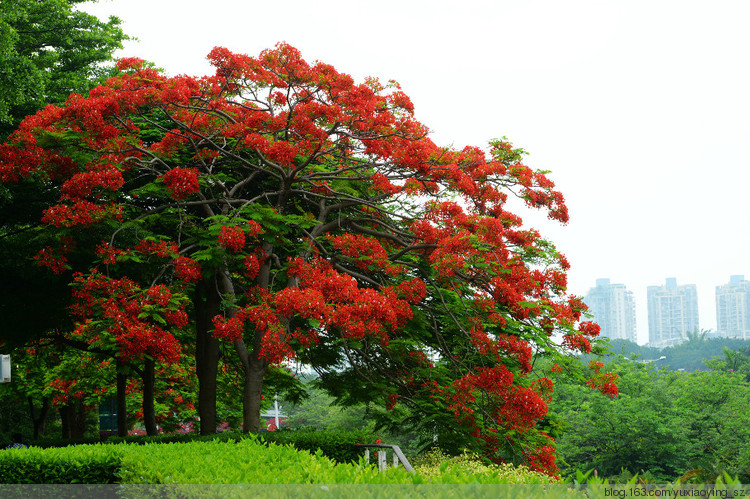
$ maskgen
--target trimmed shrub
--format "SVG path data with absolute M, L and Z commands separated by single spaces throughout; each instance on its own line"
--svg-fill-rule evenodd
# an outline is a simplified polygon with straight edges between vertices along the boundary
M 43 449 L 36 447 L 17 449 L 8 449 L 0 452 L 0 484 L 22 484 L 26 483 L 47 484 L 110 484 L 119 482 L 122 451 L 115 446 L 85 445 L 76 447 Z
M 280 444 L 292 444 L 295 448 L 315 453 L 320 450 L 323 455 L 340 463 L 358 462 L 364 452 L 354 446 L 359 443 L 368 443 L 374 441 L 372 433 L 363 430 L 357 431 L 339 431 L 331 432 L 308 430 L 279 430 L 281 431 L 263 433 L 260 437 L 262 441 Z

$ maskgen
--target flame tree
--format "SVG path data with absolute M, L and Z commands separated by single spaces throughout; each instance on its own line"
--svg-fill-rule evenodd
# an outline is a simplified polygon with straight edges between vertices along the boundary
M 414 118 L 412 103 L 396 84 L 369 79 L 362 85 L 325 63 L 306 63 L 295 48 L 282 44 L 253 58 L 216 47 L 208 56 L 217 73 L 209 77 L 165 76 L 136 59 L 120 60 L 121 74 L 84 96 L 72 95 L 62 108 L 51 106 L 26 119 L 0 152 L 0 174 L 5 183 L 33 177 L 59 189 L 59 200 L 44 211 L 43 221 L 58 240 L 36 256 L 39 263 L 63 275 L 82 246 L 98 244 L 87 271 L 73 276 L 77 339 L 118 348 L 121 356 L 174 362 L 181 346 L 170 330 L 194 330 L 202 432 L 215 431 L 216 368 L 220 341 L 232 343 L 244 369 L 244 430 L 257 432 L 263 379 L 270 366 L 295 357 L 311 364 L 337 382 L 354 374 L 371 397 L 379 397 L 386 409 L 409 406 L 435 425 L 450 428 L 497 459 L 524 461 L 536 468 L 555 473 L 553 443 L 536 424 L 545 416 L 553 382 L 531 369 L 536 357 L 589 351 L 599 326 L 580 320 L 585 307 L 579 298 L 566 295 L 567 260 L 536 231 L 523 227 L 521 218 L 509 210 L 508 198 L 518 198 L 564 224 L 568 217 L 563 198 L 548 178 L 521 163 L 521 153 L 505 141 L 492 141 L 487 149 L 439 147 L 428 138 L 428 129 Z

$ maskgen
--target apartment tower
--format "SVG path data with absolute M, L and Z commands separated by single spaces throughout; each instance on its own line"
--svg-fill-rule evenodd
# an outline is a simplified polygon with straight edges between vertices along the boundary
M 613 339 L 625 339 L 633 342 L 637 341 L 636 331 L 635 306 L 632 292 L 627 289 L 624 284 L 612 284 L 609 279 L 597 279 L 595 287 L 590 289 L 584 300 L 593 316 L 593 320 L 601 326 L 601 335 Z
M 658 348 L 662 348 L 680 343 L 686 336 L 687 332 L 697 332 L 699 328 L 698 317 L 697 290 L 695 284 L 677 285 L 676 278 L 667 278 L 664 286 L 648 286 L 647 291 L 648 323 L 649 327 L 649 346 Z
M 720 336 L 750 339 L 750 281 L 745 280 L 743 275 L 731 275 L 729 283 L 716 287 L 716 300 L 717 332 Z

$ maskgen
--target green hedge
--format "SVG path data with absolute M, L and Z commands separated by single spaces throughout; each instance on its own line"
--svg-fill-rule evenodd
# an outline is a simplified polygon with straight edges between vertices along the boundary
M 209 441 L 178 444 L 149 444 L 142 446 L 129 446 L 123 457 L 122 483 L 136 484 L 140 483 L 209 484 L 299 484 L 322 483 L 389 483 L 371 467 L 360 467 L 354 464 L 341 464 L 327 458 L 320 452 L 316 455 L 299 451 L 290 445 L 279 445 L 269 442 L 263 443 L 251 438 L 245 438 L 238 442 Z
M 417 473 L 407 473 L 403 467 L 389 469 L 385 472 L 380 472 L 373 466 L 362 463 L 340 463 L 326 457 L 319 451 L 315 454 L 299 451 L 290 445 L 279 445 L 268 442 L 264 443 L 248 438 L 236 443 L 216 441 L 178 444 L 150 444 L 143 446 L 129 446 L 123 458 L 122 483 L 134 484 L 145 483 L 184 484 L 407 484 L 496 484 L 521 483 L 548 484 L 553 480 L 537 473 L 513 474 L 500 468 L 481 468 L 464 466 L 443 466 L 428 476 Z
M 86 445 L 76 447 L 43 449 L 36 447 L 24 449 L 8 449 L 0 452 L 0 483 L 9 484 L 35 483 L 40 484 L 74 484 L 78 483 L 99 484 L 119 483 L 120 478 L 122 450 L 114 446 Z
M 325 457 L 320 449 L 317 453 L 302 452 L 289 445 L 280 445 L 250 437 L 237 441 L 229 440 L 196 441 L 184 443 L 106 444 L 44 449 L 38 448 L 8 450 L 0 453 L 0 483 L 72 483 L 173 484 L 451 484 L 494 484 L 513 483 L 516 478 L 496 471 L 456 466 L 442 466 L 427 475 L 407 472 L 401 467 L 381 473 L 373 466 L 362 463 L 341 463 Z M 525 477 L 534 479 L 530 483 L 546 483 L 542 477 Z

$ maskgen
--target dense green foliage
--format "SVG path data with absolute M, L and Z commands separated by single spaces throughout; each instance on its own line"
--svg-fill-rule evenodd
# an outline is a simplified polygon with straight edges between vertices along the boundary
M 556 384 L 556 397 L 551 410 L 560 427 L 557 443 L 559 454 L 567 467 L 563 472 L 568 474 L 595 469 L 600 476 L 626 478 L 637 473 L 658 481 L 672 481 L 682 477 L 703 482 L 713 481 L 725 471 L 746 481 L 750 478 L 750 416 L 746 410 L 750 401 L 750 386 L 742 373 L 716 370 L 687 373 L 657 369 L 654 363 L 638 363 L 619 357 L 605 367 L 619 374 L 619 395 L 611 399 L 592 392 L 577 384 L 564 382 Z

